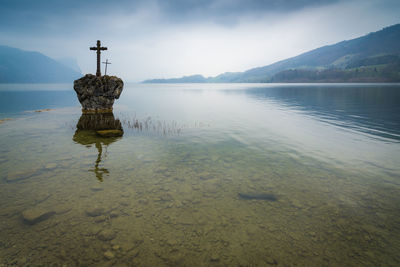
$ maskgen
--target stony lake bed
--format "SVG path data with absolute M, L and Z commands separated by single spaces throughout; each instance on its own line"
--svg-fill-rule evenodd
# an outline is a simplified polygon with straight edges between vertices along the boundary
M 9 118 L 0 125 L 0 265 L 37 266 L 302 266 L 397 266 L 400 261 L 400 155 L 399 85 L 144 85 L 128 84 L 114 108 L 114 119 L 120 121 L 124 131 L 123 137 L 101 137 L 90 131 L 76 129 L 82 115 L 69 85 L 53 90 L 35 90 L 37 98 L 30 98 L 31 110 L 51 108 L 42 112 L 28 112 L 12 109 L 10 100 L 16 93 L 3 88 L 0 92 L 2 104 L 1 119 Z

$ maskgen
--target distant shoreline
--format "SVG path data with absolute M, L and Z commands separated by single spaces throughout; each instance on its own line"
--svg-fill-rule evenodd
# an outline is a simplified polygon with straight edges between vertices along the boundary
M 318 83 L 363 83 L 400 82 L 400 24 L 396 24 L 358 38 L 321 47 L 304 53 L 294 57 L 279 61 L 269 65 L 260 67 L 253 68 L 243 72 L 226 72 L 214 77 L 205 77 L 199 74 L 192 75 L 179 78 L 161 79 L 151 79 L 143 81 L 143 83 L 246 83 L 299 83 L 297 82 Z

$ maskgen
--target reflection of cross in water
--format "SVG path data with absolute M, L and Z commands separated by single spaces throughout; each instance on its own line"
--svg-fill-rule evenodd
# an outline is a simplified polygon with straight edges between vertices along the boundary
M 107 61 L 109 60 L 107 58 L 106 61 L 101 63 L 105 64 L 105 74 L 103 75 L 108 75 L 106 74 L 107 72 L 107 65 L 112 63 Z
M 104 161 L 102 166 L 101 161 L 105 159 L 108 155 L 107 150 L 109 145 L 117 141 L 122 137 L 123 133 L 123 129 L 121 123 L 118 119 L 115 119 L 113 113 L 96 113 L 94 114 L 82 114 L 77 124 L 75 133 L 73 137 L 73 141 L 77 143 L 81 144 L 87 147 L 91 147 L 95 146 L 97 150 L 97 158 L 94 163 L 94 165 L 87 171 L 93 172 L 99 181 L 102 181 L 104 175 L 108 176 L 109 172 L 104 166 Z M 111 137 L 107 137 L 101 136 L 101 130 L 116 130 L 119 136 Z M 114 133 L 113 131 L 110 132 Z
M 96 142 L 96 144 L 95 145 L 98 151 L 98 155 L 96 161 L 94 170 L 89 170 L 94 172 L 98 180 L 101 182 L 103 181 L 103 175 L 104 173 L 108 174 L 110 172 L 105 168 L 99 168 L 99 165 L 101 161 L 102 151 L 102 146 L 101 142 Z

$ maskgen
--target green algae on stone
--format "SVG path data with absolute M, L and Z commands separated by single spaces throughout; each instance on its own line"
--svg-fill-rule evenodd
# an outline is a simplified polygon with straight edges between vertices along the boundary
M 114 129 L 112 130 L 102 130 L 96 131 L 97 134 L 102 137 L 119 137 L 123 136 L 123 131 Z

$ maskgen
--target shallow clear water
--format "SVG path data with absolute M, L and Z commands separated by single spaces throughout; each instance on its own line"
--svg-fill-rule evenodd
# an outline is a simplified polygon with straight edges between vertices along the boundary
M 189 84 L 173 85 L 127 84 L 119 100 L 115 103 L 113 121 L 120 121 L 124 132 L 123 137 L 101 138 L 93 131 L 76 127 L 85 122 L 71 84 L 59 85 L 0 85 L 0 119 L 11 118 L 0 123 L 0 265 L 54 265 L 223 266 L 264 266 L 273 265 L 356 266 L 399 265 L 400 255 L 400 85 L 309 85 Z M 34 110 L 51 107 L 50 111 L 34 112 Z

